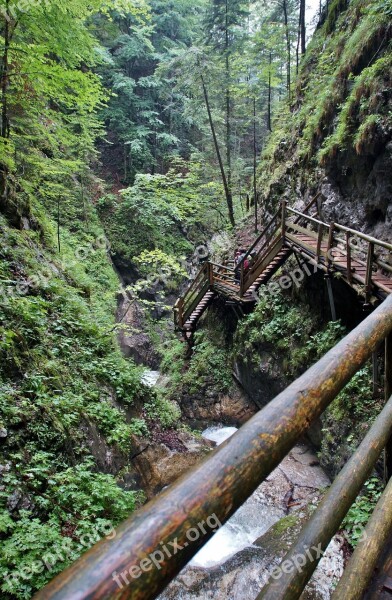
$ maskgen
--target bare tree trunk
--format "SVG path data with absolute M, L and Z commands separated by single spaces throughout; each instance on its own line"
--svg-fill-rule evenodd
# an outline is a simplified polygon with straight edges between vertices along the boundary
M 298 25 L 297 41 L 296 52 L 296 73 L 298 76 L 299 70 L 299 64 L 300 60 L 299 58 L 301 42 L 301 27 L 302 7 L 302 0 L 300 0 L 300 9 Z
M 258 214 L 257 209 L 258 211 L 257 200 L 257 139 L 256 135 L 257 131 L 256 122 L 256 97 L 254 97 L 253 104 L 253 165 L 253 180 L 254 196 L 255 218 L 255 233 L 259 232 L 258 231 Z
M 226 14 L 225 33 L 225 56 L 226 78 L 226 149 L 227 171 L 227 179 L 228 193 L 230 200 L 228 203 L 229 209 L 229 216 L 231 224 L 234 226 L 235 222 L 234 217 L 232 191 L 232 171 L 231 148 L 231 139 L 232 135 L 231 128 L 231 105 L 230 82 L 230 73 L 229 50 L 230 49 L 229 30 L 228 0 L 226 0 L 225 5 Z
M 8 16 L 9 4 L 9 0 L 6 0 L 6 13 L 4 29 L 4 49 L 1 68 L 1 99 L 2 103 L 1 122 L 1 137 L 5 138 L 9 138 L 8 109 L 8 102 L 7 93 L 9 82 L 9 50 L 11 35 L 11 31 L 10 22 Z
M 267 127 L 270 132 L 272 132 L 272 77 L 272 72 L 271 74 L 272 66 L 272 52 L 270 52 L 269 61 L 269 67 L 268 88 L 268 100 L 267 121 Z
M 9 76 L 10 66 L 9 55 L 10 47 L 13 35 L 18 22 L 11 20 L 10 11 L 10 0 L 6 0 L 5 6 L 2 12 L 4 19 L 4 47 L 3 54 L 1 58 L 0 73 L 0 89 L 2 108 L 1 106 L 0 129 L 0 137 L 7 139 L 10 137 L 10 125 L 8 99 Z M 0 162 L 0 204 L 2 199 L 7 204 L 10 192 L 8 175 L 9 170 L 5 162 Z
M 212 135 L 216 153 L 219 165 L 227 203 L 230 222 L 234 227 L 235 225 L 233 206 L 233 201 L 231 191 L 228 184 L 221 154 L 213 120 L 211 110 L 208 94 L 203 75 L 200 74 L 208 116 L 208 117 Z
M 303 56 L 306 52 L 306 0 L 300 0 L 301 9 L 300 12 L 300 19 L 301 39 L 301 51 Z
M 291 44 L 289 26 L 288 15 L 288 11 L 287 0 L 283 0 L 283 9 L 285 29 L 286 36 L 287 50 L 287 90 L 289 101 L 291 98 Z

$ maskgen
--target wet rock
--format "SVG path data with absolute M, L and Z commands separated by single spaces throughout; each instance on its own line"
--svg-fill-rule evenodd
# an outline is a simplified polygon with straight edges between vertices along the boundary
M 180 433 L 176 443 L 181 444 L 181 448 L 176 446 L 174 449 L 169 448 L 166 444 L 157 442 L 150 444 L 133 459 L 133 463 L 140 476 L 142 482 L 143 488 L 146 492 L 148 497 L 152 498 L 164 488 L 172 483 L 190 468 L 199 462 L 206 453 L 210 451 L 214 444 L 195 437 L 187 433 Z
M 253 401 L 237 386 L 233 385 L 230 391 L 225 394 L 220 394 L 204 386 L 198 392 L 190 394 L 185 393 L 180 400 L 180 405 L 183 419 L 187 420 L 193 427 L 207 427 L 213 423 L 222 423 L 229 425 L 239 426 L 248 421 L 257 411 L 257 407 Z
M 145 316 L 142 307 L 136 302 L 126 297 L 120 296 L 117 314 L 117 321 L 121 326 L 118 334 L 118 338 L 121 349 L 125 357 L 133 359 L 136 364 L 148 366 L 152 369 L 159 369 L 160 358 L 153 346 L 150 337 L 142 331 L 146 330 L 145 323 Z
M 92 421 L 84 420 L 80 426 L 88 445 L 90 451 L 95 460 L 100 471 L 107 474 L 117 475 L 120 471 L 128 465 L 128 457 L 123 454 L 114 446 L 109 445 L 96 426 Z
M 239 356 L 235 362 L 234 369 L 235 376 L 241 384 L 246 393 L 250 395 L 259 408 L 262 408 L 286 388 L 289 382 L 284 376 L 282 372 L 282 361 L 281 356 L 275 355 L 272 349 L 260 348 L 257 357 L 257 364 L 245 363 Z
M 295 540 L 301 528 L 309 517 L 311 504 L 317 504 L 321 496 L 321 490 L 330 482 L 318 464 L 315 455 L 304 443 L 293 449 L 279 466 L 256 491 L 246 503 L 250 508 L 263 506 L 268 530 L 246 547 L 227 559 L 214 566 L 204 567 L 188 565 L 160 596 L 160 600 L 203 600 L 210 597 L 216 600 L 253 600 L 271 577 L 272 571 L 281 564 L 282 559 Z M 344 540 L 337 535 L 332 541 L 325 555 L 302 596 L 302 600 L 330 600 L 334 585 L 341 576 L 344 564 L 343 550 Z M 237 521 L 237 512 L 231 520 L 234 524 L 234 529 L 244 525 Z M 287 505 L 287 498 L 291 498 L 291 502 Z
M 7 509 L 11 512 L 18 510 L 31 510 L 34 506 L 34 505 L 30 497 L 26 494 L 25 494 L 20 490 L 15 490 L 7 500 Z
M 198 567 L 186 567 L 177 578 L 165 591 L 158 600 L 203 600 L 208 597 L 217 600 L 254 600 L 260 591 L 271 578 L 272 572 L 277 573 L 276 569 L 287 551 L 295 540 L 301 528 L 309 516 L 306 512 L 301 514 L 284 518 L 270 528 L 268 532 L 254 542 L 252 547 L 246 548 L 222 564 L 209 569 L 205 569 Z M 343 569 L 343 554 L 342 550 L 343 540 L 337 536 L 332 541 L 310 582 L 301 596 L 302 600 L 330 600 L 332 593 L 332 586 L 340 579 Z
M 2 427 L 0 429 L 0 439 L 4 439 L 7 438 L 8 434 L 8 433 L 7 429 L 6 429 Z

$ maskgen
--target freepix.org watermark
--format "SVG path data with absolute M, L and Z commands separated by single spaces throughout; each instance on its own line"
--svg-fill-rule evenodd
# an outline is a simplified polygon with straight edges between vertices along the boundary
M 188 529 L 185 534 L 188 540 L 179 545 L 178 537 L 169 542 L 160 542 L 159 547 L 153 552 L 141 560 L 138 565 L 134 565 L 118 574 L 115 570 L 112 574 L 112 578 L 120 589 L 127 585 L 131 584 L 132 580 L 141 578 L 142 574 L 150 571 L 155 568 L 161 570 L 164 563 L 193 543 L 197 541 L 204 535 L 211 531 L 216 532 L 222 525 L 215 513 L 206 519 L 206 521 L 202 521 L 195 527 Z
M 321 542 L 316 546 L 309 547 L 303 549 L 303 552 L 296 554 L 289 559 L 284 560 L 278 565 L 274 567 L 268 572 L 267 583 L 268 583 L 272 580 L 278 580 L 285 574 L 292 574 L 295 572 L 302 573 L 307 564 L 320 561 L 327 552 L 327 550 L 323 550 Z M 361 534 L 357 542 L 364 542 L 368 537 L 365 527 L 361 524 L 357 524 L 356 528 L 356 532 Z

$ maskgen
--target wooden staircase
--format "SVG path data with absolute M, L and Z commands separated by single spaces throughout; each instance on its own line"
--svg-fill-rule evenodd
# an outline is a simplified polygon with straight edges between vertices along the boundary
M 191 343 L 192 337 L 200 319 L 215 298 L 220 297 L 224 298 L 228 305 L 242 306 L 255 304 L 258 299 L 257 294 L 261 287 L 266 285 L 285 263 L 291 255 L 295 254 L 298 259 L 315 266 L 329 276 L 336 274 L 363 296 L 367 305 L 374 296 L 381 300 L 392 293 L 392 245 L 341 225 L 334 223 L 328 224 L 311 215 L 307 214 L 315 203 L 315 198 L 302 213 L 290 208 L 283 202 L 278 210 L 247 252 L 241 263 L 236 270 L 231 266 L 206 261 L 182 297 L 178 299 L 174 307 L 175 326 L 184 333 L 185 340 Z M 245 271 L 244 263 L 247 258 L 251 265 Z

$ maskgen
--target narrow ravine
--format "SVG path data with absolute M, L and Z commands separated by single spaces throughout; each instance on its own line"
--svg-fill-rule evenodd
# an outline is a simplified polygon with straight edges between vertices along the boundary
M 163 600 L 203 600 L 207 598 L 222 600 L 254 600 L 269 575 L 278 564 L 311 509 L 319 500 L 324 489 L 329 486 L 330 481 L 321 468 L 313 451 L 304 443 L 295 447 L 278 467 L 235 514 L 198 553 L 159 598 Z M 307 588 L 305 597 L 311 600 L 329 600 L 334 583 L 340 578 L 344 567 L 343 548 L 344 539 L 335 536 Z M 213 426 L 203 432 L 203 437 L 221 444 L 236 432 L 236 427 Z

